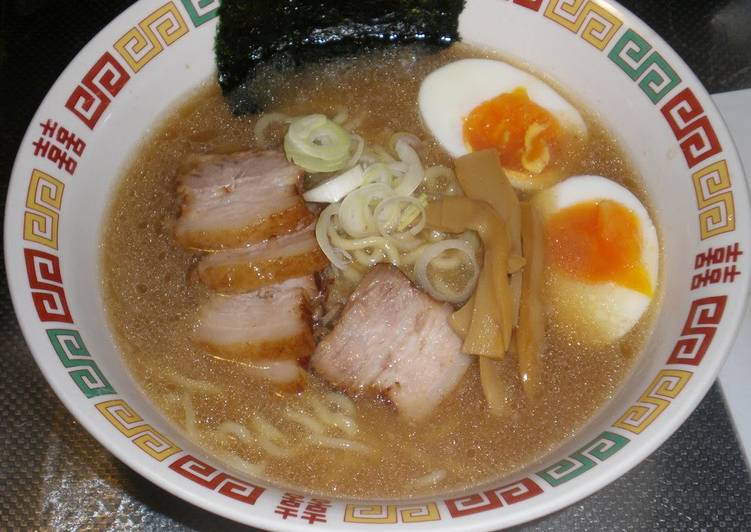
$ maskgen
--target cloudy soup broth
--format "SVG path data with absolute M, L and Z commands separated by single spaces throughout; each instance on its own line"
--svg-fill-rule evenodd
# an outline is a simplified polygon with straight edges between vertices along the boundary
M 302 389 L 287 391 L 251 373 L 244 364 L 213 355 L 191 341 L 198 309 L 212 294 L 194 275 L 201 253 L 184 249 L 175 240 L 174 226 L 180 210 L 176 183 L 185 161 L 194 154 L 230 153 L 259 148 L 253 133 L 258 116 L 234 117 L 213 79 L 166 113 L 131 159 L 114 193 L 102 235 L 101 267 L 107 313 L 111 328 L 132 375 L 156 407 L 191 440 L 241 474 L 260 476 L 278 485 L 330 496 L 393 498 L 441 493 L 508 475 L 545 455 L 573 435 L 614 393 L 640 353 L 649 332 L 659 297 L 627 336 L 609 344 L 593 346 L 557 319 L 555 300 L 549 300 L 540 397 L 533 401 L 525 398 L 512 352 L 499 365 L 512 415 L 494 416 L 485 402 L 476 357 L 455 388 L 428 417 L 417 422 L 402 417 L 389 402 L 369 395 L 350 399 L 311 370 Z M 267 111 L 296 116 L 320 112 L 332 118 L 344 108 L 350 118 L 358 121 L 354 130 L 369 144 L 387 146 L 393 132 L 411 132 L 424 142 L 418 151 L 425 166 L 454 164 L 424 125 L 417 102 L 421 81 L 433 70 L 457 59 L 495 56 L 462 44 L 430 55 L 408 47 L 325 64 L 283 77 L 270 77 L 272 103 Z M 612 136 L 585 107 L 578 106 L 590 132 L 586 143 L 566 155 L 569 175 L 602 175 L 626 187 L 648 206 L 641 180 Z M 316 342 L 328 333 L 356 283 L 329 266 L 317 279 L 325 291 L 313 311 Z M 283 127 L 269 128 L 272 149 L 282 150 Z M 337 445 L 320 445 L 320 436 Z M 576 95 L 559 91 L 575 103 Z M 314 185 L 306 175 L 305 188 Z

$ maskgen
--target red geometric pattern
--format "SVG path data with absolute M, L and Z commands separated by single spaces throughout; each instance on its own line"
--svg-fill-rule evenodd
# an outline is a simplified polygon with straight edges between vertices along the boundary
M 513 0 L 513 3 L 525 7 L 534 11 L 539 11 L 542 5 L 542 0 Z
M 24 249 L 25 264 L 33 301 L 40 320 L 44 322 L 52 322 L 73 323 L 62 284 L 62 279 L 58 257 L 54 255 L 33 249 Z
M 264 488 L 254 485 L 231 476 L 211 466 L 188 454 L 173 462 L 169 467 L 184 477 L 198 484 L 218 493 L 247 504 L 253 505 L 265 490 Z
M 499 508 L 505 504 L 510 505 L 529 499 L 542 493 L 542 488 L 530 478 L 525 478 L 517 482 L 503 487 L 444 501 L 451 516 L 455 518 Z
M 84 77 L 81 82 L 74 90 L 64 106 L 71 111 L 88 127 L 93 130 L 102 115 L 113 99 L 131 78 L 124 68 L 109 52 L 105 52 Z
M 722 148 L 711 124 L 708 117 L 704 115 L 704 109 L 690 88 L 686 88 L 670 100 L 662 109 L 662 113 L 667 121 L 680 145 L 690 169 L 708 158 L 721 152 Z
M 667 364 L 684 364 L 698 366 L 702 360 L 713 339 L 717 329 L 722 319 L 728 296 L 715 296 L 697 300 L 692 303 L 690 311 L 679 340 L 676 344 L 668 360 Z

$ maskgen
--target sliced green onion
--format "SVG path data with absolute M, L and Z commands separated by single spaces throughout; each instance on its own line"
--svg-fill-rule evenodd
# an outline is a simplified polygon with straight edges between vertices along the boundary
M 363 153 L 365 145 L 365 141 L 361 136 L 356 134 L 352 134 L 352 138 L 356 143 L 356 147 L 345 167 L 353 166 L 358 163 Z
M 479 269 L 473 248 L 467 241 L 456 239 L 450 239 L 427 245 L 415 262 L 414 273 L 418 284 L 435 299 L 452 303 L 461 303 L 466 301 L 474 291 L 479 274 Z M 428 275 L 428 267 L 431 262 L 449 249 L 455 249 L 465 254 L 472 268 L 472 277 L 460 291 L 456 292 L 449 291 L 443 282 L 438 286 L 431 281 Z
M 403 211 L 397 227 L 397 231 L 403 231 L 413 223 L 415 219 L 421 216 L 424 217 L 428 201 L 426 194 L 421 194 L 417 199 L 416 197 L 417 204 L 410 205 L 405 209 Z M 419 229 L 415 230 L 410 234 L 417 235 L 424 227 L 425 225 L 424 220 L 419 223 Z
M 394 142 L 394 148 L 402 163 L 406 164 L 407 168 L 402 177 L 394 189 L 397 195 L 404 196 L 409 196 L 415 191 L 422 182 L 425 176 L 421 161 L 417 153 L 410 143 L 414 141 L 405 134 L 403 134 Z
M 326 181 L 315 187 L 307 191 L 302 195 L 306 202 L 333 203 L 339 201 L 348 194 L 359 187 L 363 182 L 363 169 L 359 166 L 355 166 L 339 175 Z
M 337 106 L 335 115 L 332 119 L 332 121 L 339 125 L 343 125 L 349 117 L 349 112 L 345 107 L 341 106 Z
M 379 145 L 374 145 L 371 149 L 373 153 L 380 162 L 387 163 L 392 163 L 397 161 L 386 149 Z
M 378 234 L 378 229 L 374 218 L 372 209 L 376 208 L 378 203 L 394 195 L 392 189 L 383 183 L 373 183 L 358 188 L 346 196 L 341 203 L 339 214 L 339 224 L 341 228 L 353 237 L 363 237 L 372 234 Z
M 396 158 L 381 146 L 366 146 L 362 138 L 355 134 L 348 135 L 347 158 L 342 157 L 339 162 L 352 169 L 304 193 L 306 201 L 331 202 L 319 217 L 315 235 L 321 248 L 332 263 L 348 277 L 359 278 L 361 265 L 368 268 L 380 262 L 389 262 L 400 268 L 406 267 L 411 278 L 413 264 L 418 283 L 436 299 L 453 302 L 465 301 L 474 288 L 479 270 L 473 245 L 464 239 L 442 241 L 447 235 L 438 233 L 425 237 L 422 233 L 426 223 L 427 193 L 415 198 L 414 193 L 427 177 L 416 148 L 422 144 L 416 136 L 405 133 L 396 133 L 389 142 Z M 293 147 L 298 135 L 305 136 L 307 144 L 322 129 L 335 131 L 339 126 L 321 114 L 294 119 L 285 140 L 285 148 Z M 473 269 L 470 282 L 458 294 L 439 277 L 431 284 L 427 272 L 429 266 L 443 270 L 445 266 L 459 267 L 465 263 Z M 450 169 L 443 167 L 432 167 L 430 173 L 433 179 L 445 178 L 451 182 L 455 179 Z M 288 154 L 294 161 L 310 171 L 304 162 L 308 152 L 296 155 L 288 149 Z M 456 249 L 468 256 L 440 256 L 448 249 Z M 327 142 L 313 141 L 317 156 Z M 342 111 L 335 119 L 339 123 L 346 118 Z
M 411 133 L 405 132 L 397 132 L 391 136 L 390 141 L 390 145 L 393 151 L 397 152 L 397 144 L 401 142 L 410 146 L 414 148 L 418 148 L 422 145 L 422 141 L 415 135 Z
M 374 213 L 374 217 L 379 231 L 384 237 L 399 239 L 414 237 L 424 228 L 426 220 L 425 215 L 426 201 L 409 196 L 399 196 L 386 199 L 379 204 Z
M 390 163 L 386 166 L 395 174 L 402 174 L 406 173 L 409 169 L 409 165 L 406 163 L 400 161 L 398 162 Z
M 351 118 L 342 124 L 342 126 L 349 131 L 352 131 L 360 127 L 365 120 L 366 114 L 362 112 L 355 116 Z
M 351 156 L 350 150 L 352 142 L 352 136 L 343 128 L 322 114 L 315 114 L 293 119 L 285 136 L 284 147 L 287 158 L 309 172 L 333 172 L 343 169 L 347 164 Z
M 367 167 L 364 172 L 363 179 L 363 184 L 376 183 L 382 183 L 390 186 L 394 173 L 389 167 L 389 166 L 383 163 L 376 163 Z
M 332 203 L 321 213 L 316 224 L 315 233 L 318 244 L 322 251 L 333 265 L 341 270 L 347 269 L 348 264 L 351 260 L 351 256 L 344 250 L 335 248 L 332 244 L 329 238 L 329 229 L 335 230 L 331 225 L 331 218 L 338 214 L 340 205 L 337 203 Z

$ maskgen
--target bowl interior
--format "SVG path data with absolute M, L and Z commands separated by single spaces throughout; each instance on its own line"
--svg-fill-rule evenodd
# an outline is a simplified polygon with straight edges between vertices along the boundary
M 664 245 L 662 309 L 644 353 L 615 396 L 577 435 L 550 455 L 509 477 L 460 493 L 412 501 L 329 501 L 322 514 L 326 525 L 336 528 L 355 523 L 421 527 L 497 527 L 521 523 L 572 503 L 618 477 L 648 455 L 674 431 L 701 399 L 715 378 L 742 317 L 748 285 L 748 197 L 740 164 L 724 124 L 700 83 L 670 48 L 638 19 L 613 2 L 586 0 L 471 0 L 460 20 L 460 31 L 466 42 L 499 50 L 559 84 L 593 112 L 614 133 L 645 180 Z M 146 133 L 174 103 L 214 75 L 212 46 L 218 1 L 181 0 L 162 3 L 139 1 L 101 32 L 64 71 L 32 121 L 15 164 L 6 209 L 5 261 L 15 308 L 28 344 L 46 377 L 66 406 L 101 443 L 136 471 L 170 491 L 206 509 L 249 524 L 271 528 L 301 528 L 309 523 L 301 519 L 283 519 L 276 510 L 285 494 L 263 480 L 246 478 L 228 470 L 185 439 L 156 411 L 129 376 L 107 327 L 100 291 L 98 234 L 113 186 Z M 39 140 L 59 145 L 66 159 L 38 149 Z M 71 142 L 59 144 L 62 129 Z

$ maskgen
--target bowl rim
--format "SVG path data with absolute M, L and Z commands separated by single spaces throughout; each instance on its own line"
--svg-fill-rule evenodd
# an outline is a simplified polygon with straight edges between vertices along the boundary
M 555 490 L 555 497 L 541 501 L 535 508 L 528 507 L 502 516 L 487 512 L 480 520 L 464 521 L 450 520 L 411 526 L 416 529 L 442 527 L 482 530 L 495 521 L 511 526 L 546 516 L 585 498 L 609 484 L 642 462 L 668 439 L 695 409 L 702 400 L 719 373 L 740 330 L 749 300 L 747 295 L 735 315 L 722 320 L 726 334 L 714 339 L 711 349 L 721 355 L 716 356 L 710 369 L 706 363 L 702 365 L 702 386 L 693 386 L 694 391 L 673 407 L 659 434 L 640 439 L 638 450 L 626 459 L 616 461 L 588 476 L 589 483 L 572 490 Z M 19 313 L 22 298 L 28 294 L 23 274 L 7 268 L 6 276 L 14 311 L 25 341 L 45 379 L 65 407 L 97 442 L 138 474 L 163 489 L 200 508 L 236 521 L 274 529 L 303 530 L 310 525 L 304 522 L 280 521 L 262 512 L 246 512 L 191 491 L 184 480 L 165 475 L 163 469 L 154 467 L 140 454 L 119 452 L 108 434 L 97 426 L 81 407 L 83 401 L 69 397 L 54 369 L 42 363 L 41 355 L 31 348 L 38 333 L 32 328 L 33 320 L 23 319 Z M 751 203 L 748 187 L 737 150 L 722 116 L 703 85 L 691 69 L 655 31 L 632 12 L 613 0 L 589 0 L 618 13 L 657 49 L 669 51 L 673 56 L 671 64 L 679 69 L 686 85 L 691 87 L 703 104 L 707 114 L 711 114 L 713 127 L 731 141 L 722 145 L 726 157 L 736 163 L 741 172 L 734 174 L 733 188 L 737 206 L 748 207 Z M 97 53 L 101 45 L 110 42 L 105 38 L 123 24 L 124 20 L 143 10 L 150 0 L 138 0 L 105 25 L 75 56 L 60 74 L 44 97 L 24 134 L 12 167 L 7 196 L 16 188 L 26 184 L 19 168 L 24 158 L 23 147 L 29 144 L 40 111 L 47 106 L 52 94 L 63 89 L 62 82 L 81 61 Z M 13 206 L 7 202 L 4 217 L 4 257 L 6 266 L 20 236 L 10 231 L 9 217 L 13 215 Z M 324 524 L 331 529 L 348 529 L 347 523 L 330 521 Z M 739 280 L 743 293 L 748 294 L 750 282 L 747 275 Z M 737 237 L 748 247 L 750 229 L 747 225 L 745 237 L 739 232 Z M 446 496 L 438 494 L 407 501 L 436 500 Z

